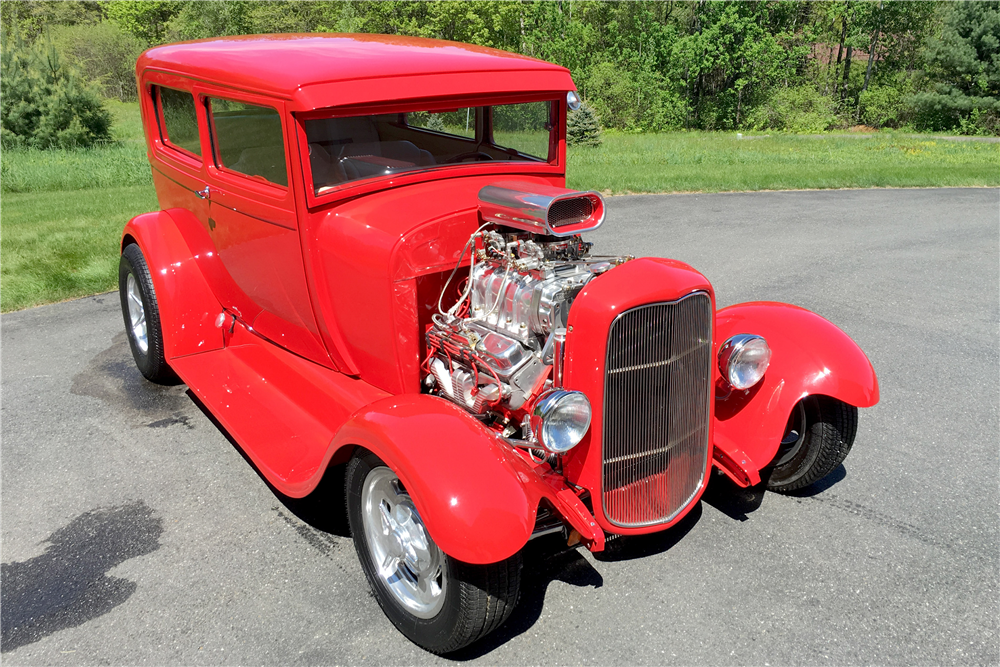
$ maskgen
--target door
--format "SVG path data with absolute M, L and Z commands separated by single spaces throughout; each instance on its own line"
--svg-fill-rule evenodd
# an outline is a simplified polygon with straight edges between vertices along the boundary
M 331 363 L 318 331 L 306 284 L 293 195 L 289 182 L 283 126 L 283 110 L 272 101 L 250 96 L 243 99 L 206 94 L 205 99 L 213 155 L 208 169 L 209 229 L 222 264 L 250 303 L 229 306 L 260 335 L 304 357 L 327 365 Z

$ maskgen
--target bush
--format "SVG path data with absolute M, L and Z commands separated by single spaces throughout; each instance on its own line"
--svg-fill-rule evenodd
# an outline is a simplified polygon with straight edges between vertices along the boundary
M 33 147 L 39 149 L 85 147 L 110 138 L 111 114 L 104 108 L 96 89 L 84 82 L 75 71 L 65 66 L 51 44 L 27 48 L 19 43 L 5 43 L 0 48 L 0 77 L 3 81 L 3 94 L 0 100 L 0 144 L 5 148 Z
M 567 121 L 567 144 L 571 146 L 576 145 L 582 145 L 595 147 L 602 144 L 600 123 L 596 114 L 586 103 L 582 103 L 579 109 L 569 113 Z
M 888 86 L 872 85 L 864 92 L 859 95 L 859 118 L 862 123 L 875 128 L 889 127 L 895 127 L 899 125 L 900 118 L 904 111 L 902 104 L 903 94 L 901 90 L 894 86 Z
M 69 66 L 77 68 L 85 78 L 99 85 L 104 96 L 126 102 L 136 100 L 136 86 L 135 63 L 143 48 L 142 42 L 134 36 L 125 32 L 112 22 L 95 23 L 53 28 L 51 35 L 53 44 Z
M 660 132 L 680 129 L 684 124 L 688 109 L 682 97 L 672 90 L 670 84 L 661 73 L 645 70 L 635 73 L 609 62 L 601 62 L 588 70 L 581 78 L 581 88 L 606 127 L 635 132 Z
M 749 128 L 757 130 L 770 129 L 804 133 L 822 132 L 830 128 L 837 120 L 833 101 L 816 90 L 813 86 L 807 85 L 797 87 L 779 88 L 770 94 L 767 99 L 748 114 L 746 123 Z

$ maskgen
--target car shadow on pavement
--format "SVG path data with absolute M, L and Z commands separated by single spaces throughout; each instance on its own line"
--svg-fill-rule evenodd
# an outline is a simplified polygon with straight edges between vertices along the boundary
M 743 522 L 749 519 L 748 515 L 761 507 L 767 492 L 766 487 L 770 472 L 766 469 L 761 471 L 762 483 L 748 488 L 739 487 L 725 476 L 714 474 L 710 480 L 702 499 L 706 503 L 734 520 Z M 845 465 L 841 464 L 825 477 L 804 488 L 783 494 L 794 497 L 810 497 L 820 494 L 846 478 Z
M 604 582 L 603 577 L 577 549 L 569 549 L 557 536 L 529 542 L 523 553 L 524 564 L 521 576 L 520 597 L 508 620 L 497 630 L 473 645 L 447 655 L 446 659 L 462 662 L 481 658 L 518 636 L 530 630 L 541 616 L 548 586 L 555 580 L 578 587 L 602 588 Z
M 593 554 L 595 559 L 602 562 L 619 562 L 644 558 L 665 553 L 679 542 L 690 532 L 700 519 L 702 511 L 700 502 L 676 524 L 668 529 L 643 535 L 617 537 L 608 541 L 604 551 Z
M 213 424 L 252 468 L 280 503 L 294 516 L 314 529 L 340 537 L 350 537 L 344 501 L 344 465 L 330 465 L 314 491 L 302 498 L 293 498 L 282 493 L 272 485 L 235 439 L 191 390 L 186 392 L 190 399 Z
M 741 522 L 750 519 L 747 515 L 759 509 L 766 493 L 766 471 L 762 471 L 762 482 L 756 485 L 746 488 L 740 487 L 723 475 L 712 474 L 702 499 L 706 503 L 731 518 Z
M 847 477 L 847 472 L 845 466 L 841 463 L 840 465 L 823 478 L 804 488 L 794 491 L 788 492 L 787 495 L 795 497 L 804 498 L 812 497 L 821 494 Z
M 582 548 L 568 548 L 559 536 L 552 536 L 529 542 L 523 553 L 524 561 L 520 590 L 522 596 L 507 622 L 496 631 L 474 645 L 445 656 L 453 661 L 465 661 L 480 658 L 529 630 L 541 616 L 548 586 L 555 580 L 579 587 L 602 588 L 604 581 L 602 575 L 581 552 Z M 648 535 L 616 538 L 607 542 L 604 551 L 593 554 L 594 559 L 603 563 L 613 563 L 661 554 L 674 546 L 696 525 L 701 515 L 701 509 L 699 504 L 677 524 L 668 530 Z

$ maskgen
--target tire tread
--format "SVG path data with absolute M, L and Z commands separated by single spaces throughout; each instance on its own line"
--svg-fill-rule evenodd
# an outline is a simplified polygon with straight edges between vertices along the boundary
M 778 473 L 777 480 L 773 474 L 766 487 L 770 490 L 783 493 L 802 489 L 824 478 L 845 460 L 853 445 L 856 436 L 858 420 L 858 409 L 841 401 L 827 397 L 816 397 L 815 420 L 808 424 L 805 446 L 811 449 L 816 448 L 818 452 L 803 475 L 795 476 L 802 469 L 784 470 L 785 466 L 774 471 Z M 788 473 L 785 477 L 792 477 L 790 482 L 781 482 L 782 473 Z
M 358 449 L 348 465 L 345 476 L 346 508 L 358 555 L 375 598 L 390 621 L 410 640 L 425 649 L 436 654 L 448 654 L 472 644 L 495 630 L 507 620 L 517 603 L 522 563 L 520 552 L 500 562 L 483 565 L 465 563 L 446 555 L 451 576 L 449 585 L 457 588 L 456 611 L 453 624 L 442 626 L 435 619 L 429 622 L 413 618 L 391 599 L 386 599 L 373 577 L 372 566 L 365 551 L 360 513 L 360 491 L 364 478 L 371 469 L 385 464 L 369 451 Z
M 119 268 L 119 289 L 126 329 L 135 362 L 142 375 L 149 381 L 160 384 L 171 384 L 176 380 L 176 376 L 166 361 L 163 337 L 157 298 L 148 266 L 140 248 L 136 243 L 130 243 L 123 250 Z M 133 272 L 143 295 L 146 321 L 148 348 L 145 354 L 138 350 L 132 336 L 128 312 L 126 290 L 126 280 L 129 272 Z

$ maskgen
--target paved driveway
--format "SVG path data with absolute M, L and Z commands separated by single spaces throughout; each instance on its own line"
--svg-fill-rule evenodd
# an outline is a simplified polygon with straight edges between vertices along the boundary
M 867 351 L 881 379 L 882 402 L 861 414 L 857 443 L 847 463 L 816 488 L 798 497 L 744 493 L 716 480 L 692 516 L 664 535 L 626 541 L 599 558 L 587 552 L 527 555 L 523 598 L 506 627 L 457 658 L 495 664 L 555 663 L 642 664 L 998 664 L 998 503 L 1000 190 L 938 189 L 613 197 L 605 227 L 592 235 L 597 252 L 662 255 L 690 262 L 714 281 L 720 306 L 757 298 L 788 301 L 813 309 L 841 326 Z M 324 496 L 293 504 L 276 497 L 181 386 L 158 388 L 141 380 L 131 361 L 113 293 L 2 316 L 2 657 L 5 664 L 421 664 L 449 662 L 418 650 L 393 629 L 370 596 L 350 542 Z

